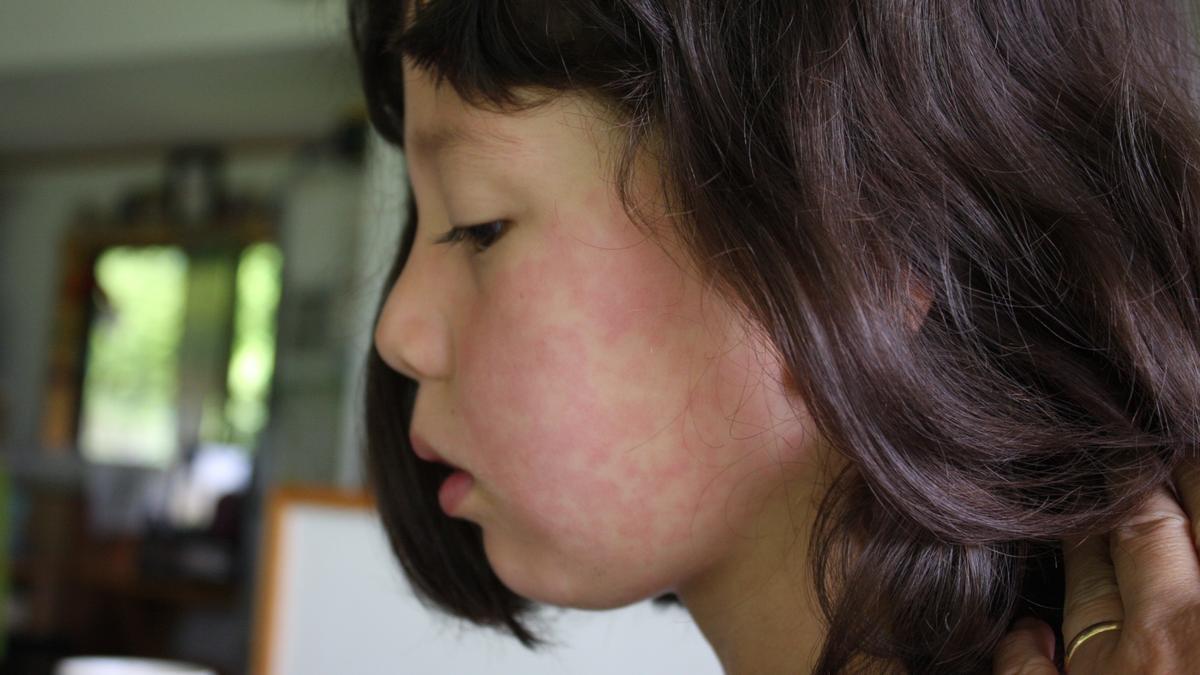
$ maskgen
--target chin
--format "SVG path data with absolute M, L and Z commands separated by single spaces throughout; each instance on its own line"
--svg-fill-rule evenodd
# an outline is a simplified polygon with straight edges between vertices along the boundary
M 658 596 L 668 584 L 643 583 L 627 574 L 610 574 L 582 565 L 577 565 L 553 555 L 532 556 L 523 551 L 496 542 L 485 533 L 484 545 L 490 565 L 502 583 L 516 594 L 536 602 L 557 607 L 587 610 L 606 610 L 620 608 Z

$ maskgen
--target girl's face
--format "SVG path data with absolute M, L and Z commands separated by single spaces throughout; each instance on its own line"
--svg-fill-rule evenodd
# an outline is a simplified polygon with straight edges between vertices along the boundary
M 783 393 L 780 364 L 766 341 L 692 269 L 672 234 L 652 163 L 642 157 L 634 187 L 660 237 L 652 241 L 632 223 L 618 201 L 612 170 L 622 134 L 590 101 L 566 95 L 531 113 L 501 114 L 476 109 L 405 62 L 405 148 L 419 216 L 412 254 L 388 297 L 375 332 L 376 346 L 388 365 L 419 382 L 411 432 L 427 440 L 441 457 L 473 475 L 473 486 L 450 514 L 479 524 L 488 559 L 501 580 L 516 593 L 548 604 L 609 609 L 680 587 L 736 554 L 765 502 L 806 457 L 808 422 L 799 403 Z M 495 222 L 477 242 L 435 243 L 451 227 Z

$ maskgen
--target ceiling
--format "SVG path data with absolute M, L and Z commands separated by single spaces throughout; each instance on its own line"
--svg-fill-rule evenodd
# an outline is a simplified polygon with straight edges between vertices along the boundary
M 6 0 L 0 8 L 0 156 L 21 156 L 205 141 L 227 142 L 310 138 L 329 131 L 343 115 L 361 107 L 357 78 L 344 26 L 342 2 L 263 0 L 120 0 L 90 3 L 67 0 Z

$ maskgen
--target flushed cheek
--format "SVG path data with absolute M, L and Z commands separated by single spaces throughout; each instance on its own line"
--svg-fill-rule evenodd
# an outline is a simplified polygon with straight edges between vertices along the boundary
M 496 505 L 546 536 L 565 543 L 589 541 L 608 533 L 640 546 L 669 535 L 673 513 L 683 519 L 694 505 L 689 490 L 700 470 L 674 440 L 687 384 L 687 361 L 677 359 L 661 347 L 650 359 L 650 336 L 630 327 L 615 335 L 609 321 L 628 321 L 613 314 L 620 302 L 599 289 L 585 262 L 565 257 L 522 266 L 512 275 L 496 275 L 458 343 L 457 394 L 473 446 L 471 451 L 484 483 L 491 479 Z M 603 274 L 614 285 L 632 277 L 610 268 Z M 655 324 L 652 331 L 662 347 L 671 329 Z M 644 283 L 639 287 L 641 303 L 653 302 Z
M 639 509 L 637 497 L 644 494 L 658 460 L 644 441 L 653 435 L 654 417 L 645 407 L 630 407 L 613 398 L 601 380 L 590 341 L 575 327 L 555 325 L 536 326 L 540 317 L 528 316 L 506 332 L 486 327 L 463 341 L 457 393 L 472 442 L 470 458 L 480 467 L 481 479 L 493 481 L 493 498 L 501 508 L 519 510 L 513 515 L 545 533 L 568 539 L 583 539 L 601 529 L 614 528 L 622 515 Z

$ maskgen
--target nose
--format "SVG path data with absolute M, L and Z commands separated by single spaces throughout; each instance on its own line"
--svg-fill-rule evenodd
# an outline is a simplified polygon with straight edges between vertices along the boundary
M 441 308 L 437 284 L 433 283 L 432 271 L 414 251 L 390 290 L 375 327 L 374 340 L 376 349 L 385 363 L 394 370 L 414 380 L 421 381 L 448 378 L 451 368 L 451 344 L 450 325 Z

